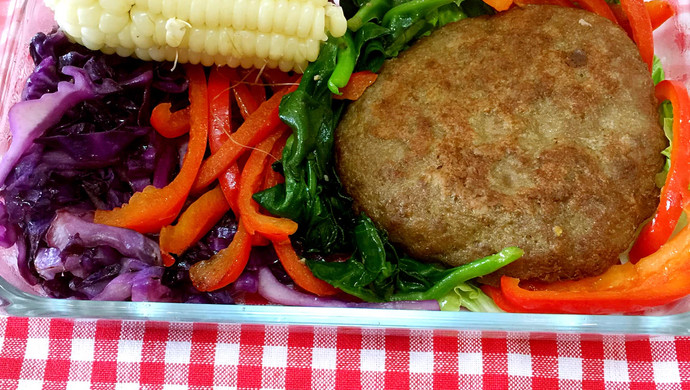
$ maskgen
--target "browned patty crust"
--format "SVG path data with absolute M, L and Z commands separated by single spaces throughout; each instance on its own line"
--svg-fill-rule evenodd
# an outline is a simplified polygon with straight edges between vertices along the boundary
M 533 6 L 488 17 L 467 19 L 442 28 L 385 64 L 376 83 L 349 107 L 336 132 L 336 155 L 341 182 L 355 201 L 355 208 L 367 214 L 413 257 L 457 266 L 496 252 L 509 245 L 523 248 L 525 256 L 502 271 L 507 275 L 550 281 L 599 274 L 615 262 L 632 240 L 637 226 L 653 213 L 659 195 L 653 179 L 664 163 L 660 154 L 666 143 L 659 124 L 652 82 L 633 42 L 622 30 L 604 18 L 582 10 L 549 6 Z

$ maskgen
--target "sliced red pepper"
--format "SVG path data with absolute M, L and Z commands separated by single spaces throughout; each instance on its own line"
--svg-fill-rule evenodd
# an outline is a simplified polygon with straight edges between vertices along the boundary
M 171 103 L 159 103 L 152 111 L 150 122 L 152 127 L 162 136 L 168 138 L 175 138 L 187 133 L 190 128 L 190 120 L 189 107 L 175 112 L 171 114 Z
M 341 95 L 333 94 L 333 99 L 340 99 L 355 100 L 359 99 L 366 89 L 374 83 L 378 76 L 376 73 L 369 71 L 361 71 L 352 74 L 346 86 L 340 89 Z
M 251 92 L 247 86 L 243 84 L 238 84 L 233 87 L 233 93 L 238 105 L 240 112 L 244 119 L 245 119 L 258 108 L 259 104 L 255 99 Z
M 652 28 L 655 29 L 662 25 L 665 21 L 671 18 L 675 13 L 674 7 L 666 0 L 652 0 L 644 3 L 650 17 Z
M 161 251 L 176 254 L 181 254 L 198 241 L 231 209 L 223 193 L 218 186 L 204 194 L 192 203 L 181 215 L 176 224 L 163 227 L 160 232 L 159 242 Z
M 606 18 L 613 22 L 615 24 L 617 24 L 617 20 L 614 14 L 605 0 L 577 0 L 577 1 L 581 8 Z
M 336 288 L 324 281 L 315 277 L 304 261 L 298 257 L 290 241 L 287 240 L 283 241 L 273 241 L 273 246 L 284 269 L 291 278 L 298 286 L 307 291 L 320 296 L 333 295 L 339 291 Z
M 570 1 L 566 0 L 515 0 L 515 4 L 522 7 L 529 5 L 556 5 L 571 8 L 575 7 Z
M 179 173 L 171 183 L 160 189 L 150 186 L 146 187 L 142 192 L 138 192 L 133 195 L 128 203 L 109 211 L 103 210 L 96 210 L 94 219 L 96 223 L 104 224 L 132 229 L 142 233 L 156 233 L 164 226 L 171 224 L 178 215 L 187 197 L 198 172 L 206 149 L 208 129 L 208 103 L 206 78 L 202 66 L 185 66 L 189 82 L 190 118 L 190 136 L 187 153 Z
M 654 30 L 663 24 L 667 20 L 675 14 L 675 11 L 672 5 L 665 0 L 653 0 L 647 1 L 644 4 L 649 14 L 651 23 Z M 610 4 L 611 9 L 616 17 L 618 23 L 626 32 L 631 39 L 633 39 L 632 31 L 629 20 L 623 11 L 621 6 L 618 4 Z
M 272 243 L 271 242 L 268 238 L 267 238 L 261 235 L 255 235 L 253 236 L 252 237 L 252 246 L 266 246 Z
M 513 3 L 513 0 L 484 0 L 485 3 L 493 8 L 497 11 L 504 11 L 508 10 Z
M 539 310 L 530 310 L 514 305 L 510 301 L 506 300 L 502 293 L 500 288 L 495 287 L 487 285 L 482 285 L 481 290 L 490 297 L 499 308 L 507 312 L 512 313 L 539 313 Z
M 222 67 L 223 74 L 230 80 L 230 87 L 236 100 L 242 116 L 245 119 L 258 108 L 260 104 L 266 100 L 265 95 L 265 90 L 262 99 L 257 101 L 257 99 L 248 86 L 245 80 L 249 75 L 245 76 L 245 78 L 241 78 L 237 73 L 236 69 L 227 67 Z
M 238 229 L 230 245 L 226 248 L 220 251 L 208 260 L 201 261 L 192 265 L 189 271 L 190 278 L 194 287 L 201 291 L 213 291 L 222 288 L 235 281 L 243 271 L 248 261 L 252 245 L 252 237 L 246 232 L 240 219 L 238 225 Z
M 226 142 L 202 164 L 191 191 L 196 193 L 207 187 L 225 171 L 240 155 L 245 150 L 254 146 L 260 141 L 266 138 L 269 134 L 273 133 L 281 122 L 278 111 L 281 99 L 285 95 L 295 90 L 297 86 L 282 90 L 273 95 L 270 99 L 261 105 L 254 114 L 249 116 L 236 132 L 232 134 Z
M 633 38 L 632 29 L 629 21 L 622 8 L 619 4 L 609 4 L 610 7 L 616 18 L 618 24 L 627 34 L 632 41 Z
M 161 251 L 162 262 L 164 266 L 169 267 L 175 264 L 175 259 L 173 256 L 166 252 Z
M 278 69 L 265 68 L 262 72 L 262 76 L 267 82 L 274 90 L 282 88 L 286 86 L 291 86 L 298 82 L 300 75 L 295 73 L 293 74 L 281 71 Z
M 242 82 L 238 81 L 235 81 L 233 87 L 233 93 L 235 98 L 241 114 L 245 120 L 250 115 L 258 109 L 259 105 L 265 101 L 265 94 L 263 100 L 257 100 L 248 86 Z
M 272 240 L 286 240 L 288 236 L 295 233 L 298 227 L 297 223 L 287 218 L 277 218 L 259 213 L 259 205 L 252 199 L 252 195 L 259 191 L 264 177 L 269 154 L 273 146 L 287 129 L 287 125 L 281 125 L 279 130 L 257 145 L 250 155 L 248 160 L 243 169 L 240 177 L 239 194 L 239 207 L 241 219 L 248 233 L 252 235 L 258 233 Z
M 255 102 L 259 103 L 266 101 L 266 89 L 264 85 L 261 76 L 263 71 L 256 69 L 252 69 L 248 70 L 240 70 L 242 81 L 241 79 L 243 85 L 247 86 L 250 92 L 253 97 Z
M 620 4 L 630 24 L 634 41 L 637 45 L 642 59 L 648 66 L 649 71 L 651 72 L 654 54 L 653 31 L 651 21 L 643 0 L 621 0 Z
M 649 308 L 666 304 L 690 294 L 690 274 L 686 273 L 679 274 L 662 285 L 649 288 L 641 288 L 624 291 L 565 292 L 555 292 L 547 290 L 537 291 L 523 289 L 518 286 L 519 279 L 509 278 L 504 276 L 501 280 L 501 290 L 506 300 L 515 306 L 508 306 L 526 312 L 585 314 L 618 314 L 642 311 Z
M 235 162 L 218 178 L 221 189 L 234 214 L 237 216 L 239 215 L 239 207 L 238 203 L 239 187 L 240 169 L 237 163 Z
M 208 87 L 210 119 L 209 130 L 209 146 L 212 153 L 219 149 L 232 132 L 231 126 L 230 93 L 231 74 L 228 67 L 213 67 L 209 74 Z
M 209 75 L 209 89 L 211 122 L 209 132 L 210 133 L 209 144 L 212 153 L 215 153 L 228 139 L 232 131 L 230 99 L 230 86 L 236 75 L 235 69 L 227 67 L 213 67 Z M 238 184 L 240 172 L 237 162 L 233 162 L 219 178 L 220 187 L 234 214 L 239 216 L 239 209 L 237 204 L 237 200 L 239 188 Z
M 270 160 L 265 170 L 265 173 L 263 181 L 262 189 L 267 189 L 284 182 L 284 176 L 278 172 L 274 171 L 272 168 L 272 161 L 280 161 L 282 158 L 282 153 L 288 138 L 292 134 L 289 132 L 285 132 L 276 142 L 273 147 L 271 151 L 269 156 Z
M 655 90 L 658 101 L 670 100 L 673 107 L 673 137 L 669 171 L 664 186 L 661 191 L 660 202 L 652 221 L 644 226 L 632 248 L 629 254 L 630 261 L 634 262 L 654 252 L 666 242 L 673 232 L 675 228 L 682 211 L 682 203 L 684 199 L 688 199 L 688 186 L 690 182 L 690 99 L 687 91 L 683 85 L 677 81 L 664 80 L 657 85 Z
M 501 280 L 501 291 L 505 299 L 516 308 L 547 313 L 566 313 L 599 314 L 628 313 L 642 311 L 651 307 L 667 304 L 690 294 L 690 228 L 686 227 L 654 253 L 640 260 L 637 264 L 627 263 L 610 267 L 608 271 L 599 276 L 573 281 L 566 281 L 549 284 L 531 284 L 524 288 L 519 285 L 519 280 L 504 276 Z
M 284 178 L 282 174 L 274 171 L 271 167 L 269 162 L 265 171 L 263 182 L 261 189 L 265 189 L 270 188 L 280 183 L 284 182 Z M 271 151 L 271 159 L 282 159 L 282 152 L 290 132 L 285 132 L 281 138 L 275 143 L 273 148 Z M 254 235 L 253 246 L 265 246 L 271 244 L 271 241 L 267 238 L 261 235 Z

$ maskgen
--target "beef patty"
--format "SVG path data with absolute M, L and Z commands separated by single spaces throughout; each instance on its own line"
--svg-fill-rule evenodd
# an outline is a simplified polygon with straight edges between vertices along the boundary
M 526 251 L 523 258 L 500 271 L 511 276 L 549 281 L 599 274 L 613 264 L 632 241 L 636 227 L 652 214 L 659 197 L 654 178 L 664 163 L 660 152 L 666 145 L 659 123 L 651 77 L 634 44 L 622 30 L 604 18 L 582 10 L 549 6 L 533 6 L 486 17 L 467 19 L 446 26 L 422 40 L 396 58 L 386 62 L 376 83 L 348 108 L 336 132 L 336 159 L 343 186 L 354 199 L 356 209 L 369 215 L 376 224 L 388 232 L 390 240 L 416 258 L 457 266 L 516 245 Z

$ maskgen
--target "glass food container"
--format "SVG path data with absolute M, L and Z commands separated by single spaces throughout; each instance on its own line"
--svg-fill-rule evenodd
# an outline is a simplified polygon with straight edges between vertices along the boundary
M 72 318 L 89 318 L 232 323 L 375 327 L 414 329 L 477 330 L 486 331 L 488 335 L 509 332 L 555 333 L 572 332 L 587 334 L 657 334 L 690 335 L 690 299 L 685 299 L 642 315 L 610 316 L 449 312 L 347 308 L 322 308 L 244 305 L 216 305 L 200 304 L 84 301 L 47 298 L 27 285 L 17 274 L 15 261 L 16 253 L 14 248 L 0 251 L 0 313 L 13 316 L 42 316 Z M 0 41 L 0 125 L 3 149 L 7 147 L 9 136 L 7 113 L 12 104 L 19 100 L 26 78 L 33 68 L 28 51 L 28 43 L 35 33 L 41 31 L 48 32 L 54 28 L 52 12 L 44 6 L 41 0 L 10 0 L 6 20 Z M 690 23 L 688 13 L 690 0 L 682 0 L 678 7 L 679 14 L 655 32 L 657 54 L 663 62 L 667 78 L 687 81 L 687 55 L 686 48 L 690 48 Z

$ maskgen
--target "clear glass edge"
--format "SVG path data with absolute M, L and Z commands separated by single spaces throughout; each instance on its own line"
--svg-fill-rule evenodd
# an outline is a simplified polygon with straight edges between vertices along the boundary
M 357 327 L 376 327 L 410 329 L 438 329 L 459 331 L 518 332 L 553 334 L 558 333 L 655 335 L 690 335 L 690 313 L 656 316 L 582 315 L 449 312 L 347 308 L 327 308 L 244 305 L 220 305 L 146 302 L 105 302 L 70 300 L 43 297 L 23 292 L 0 276 L 0 314 L 21 317 L 46 317 L 80 319 L 146 320 L 180 322 L 206 322 L 275 325 L 295 325 Z M 22 40 L 6 39 L 12 32 L 21 31 L 22 22 L 33 10 L 34 0 L 10 0 L 0 48 L 0 90 L 4 90 L 13 82 L 23 82 L 12 78 L 12 53 L 17 52 L 17 47 L 26 44 Z M 0 115 L 0 128 L 6 128 L 8 105 L 3 105 Z M 3 92 L 3 98 L 9 97 Z
M 624 334 L 637 335 L 690 335 L 690 313 L 662 316 L 626 316 L 494 313 L 450 312 L 437 312 L 406 310 L 272 306 L 268 305 L 224 305 L 142 302 L 103 302 L 59 299 L 41 297 L 25 293 L 0 278 L 0 312 L 11 316 L 164 321 L 177 322 L 200 322 L 281 325 L 299 325 L 380 328 L 433 329 L 468 331 L 548 333 Z

